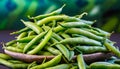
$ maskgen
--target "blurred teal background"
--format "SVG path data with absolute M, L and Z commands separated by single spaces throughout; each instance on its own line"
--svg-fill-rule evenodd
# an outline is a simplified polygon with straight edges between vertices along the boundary
M 97 22 L 93 25 L 96 27 L 98 27 L 109 32 L 113 32 L 112 31 L 116 32 L 120 32 L 120 4 L 120 0 L 0 0 L 0 8 L 1 6 L 0 13 L 0 30 L 15 30 L 23 28 L 25 26 L 21 23 L 20 19 L 28 20 L 27 16 L 29 15 L 32 16 L 36 16 L 36 15 L 48 13 L 59 8 L 64 4 L 66 4 L 66 5 L 63 10 L 62 13 L 65 14 L 72 16 L 83 13 L 84 12 L 88 12 L 88 15 L 83 17 L 85 18 L 83 19 L 92 20 L 97 20 Z

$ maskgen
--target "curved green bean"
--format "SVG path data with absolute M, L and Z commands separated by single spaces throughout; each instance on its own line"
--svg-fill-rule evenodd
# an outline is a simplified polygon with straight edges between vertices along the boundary
M 40 28 L 36 23 L 28 22 L 30 21 L 24 22 L 26 21 L 21 20 L 26 26 L 34 31 L 38 34 L 39 34 L 43 31 L 42 28 Z
M 42 69 L 56 65 L 61 61 L 62 54 L 60 54 L 51 60 L 42 64 L 34 66 L 35 67 L 29 68 L 32 69 Z

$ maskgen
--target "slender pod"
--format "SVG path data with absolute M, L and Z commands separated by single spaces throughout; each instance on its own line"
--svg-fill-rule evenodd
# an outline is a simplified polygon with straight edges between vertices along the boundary
M 46 50 L 52 53 L 52 54 L 57 55 L 61 53 L 59 50 L 49 46 L 46 46 L 45 49 Z
M 51 60 L 42 64 L 34 66 L 35 67 L 29 68 L 32 69 L 42 69 L 56 65 L 61 61 L 62 54 L 60 54 Z
M 70 56 L 69 52 L 70 51 L 66 48 L 67 47 L 62 44 L 56 44 L 55 47 L 57 47 L 64 56 L 69 60 L 69 54 Z M 59 41 L 54 38 L 51 38 L 51 40 L 55 43 Z
M 120 58 L 120 51 L 116 48 L 114 48 L 116 47 L 112 45 L 106 41 L 105 40 L 104 45 L 109 51 L 113 53 L 118 57 Z
M 29 64 L 25 63 L 18 64 L 14 64 L 10 62 L 9 62 L 6 60 L 0 58 L 0 64 L 2 64 L 11 68 L 16 69 L 26 69 Z
M 74 34 L 78 34 L 83 35 L 96 40 L 102 41 L 104 38 L 96 35 L 92 33 L 81 29 L 76 28 L 72 28 L 67 30 L 66 29 L 66 33 Z
M 72 66 L 72 64 L 59 64 L 61 65 L 57 65 L 52 67 L 44 68 L 47 69 L 70 69 Z
M 95 40 L 87 38 L 81 37 L 77 37 L 73 38 L 68 38 L 64 39 L 61 41 L 53 44 L 53 45 L 56 44 L 81 44 L 92 45 L 96 45 L 101 46 L 103 45 L 99 42 Z
M 78 55 L 77 56 L 77 61 L 79 69 L 86 69 L 85 63 L 83 57 L 83 56 L 84 55 L 80 54 Z
M 59 8 L 56 10 L 50 13 L 46 14 L 40 15 L 33 17 L 29 18 L 31 19 L 35 19 L 39 20 L 46 17 L 50 16 L 57 15 L 61 13 L 63 8 L 64 8 L 65 4 L 60 8 Z
M 5 59 L 5 60 L 12 59 L 12 57 L 6 54 L 2 53 L 0 53 L 0 58 Z
M 39 34 L 43 31 L 42 30 L 36 23 L 28 22 L 30 21 L 24 22 L 26 21 L 21 20 L 26 26 L 34 31 L 38 34 Z
M 51 38 L 53 31 L 52 33 L 52 29 L 50 29 L 46 35 L 44 37 L 43 41 L 39 42 L 41 43 L 37 45 L 39 46 L 37 46 L 32 50 L 27 52 L 27 54 L 35 54 L 42 49 L 43 49 L 43 48 L 49 40 Z M 29 48 L 29 47 L 28 46 L 28 48 Z
M 37 24 L 37 25 L 42 26 L 44 24 L 46 24 L 54 20 L 59 20 L 72 21 L 79 21 L 80 19 L 74 17 L 70 17 L 66 15 L 55 15 L 57 16 L 53 16 L 47 17 L 43 19 L 38 21 Z
M 90 69 L 120 69 L 120 65 L 118 64 L 114 64 L 106 62 L 95 62 L 91 64 L 90 65 Z
M 4 47 L 4 49 L 6 49 L 10 51 L 22 53 L 24 51 L 21 49 L 16 47 L 8 46 L 9 47 Z
M 34 37 L 35 39 L 36 35 L 32 36 L 25 37 L 17 40 L 15 41 L 19 42 L 24 43 L 30 42 Z
M 96 53 L 97 52 L 108 52 L 108 51 L 105 47 L 95 46 L 75 46 L 74 48 L 78 50 L 84 54 Z
M 31 47 L 32 46 L 38 41 L 39 41 L 43 38 L 46 33 L 47 32 L 43 32 L 41 33 L 34 38 L 26 45 L 25 46 L 23 50 L 23 53 L 26 53 Z

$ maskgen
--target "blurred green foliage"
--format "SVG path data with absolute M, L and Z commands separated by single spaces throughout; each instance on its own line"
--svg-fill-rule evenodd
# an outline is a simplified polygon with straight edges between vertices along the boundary
M 87 12 L 89 14 L 83 18 L 89 20 L 97 20 L 97 22 L 93 25 L 102 29 L 110 32 L 114 31 L 116 32 L 120 32 L 120 14 L 120 0 L 0 0 L 0 4 L 2 9 L 0 9 L 0 30 L 8 30 L 19 29 L 25 26 L 20 22 L 20 19 L 28 20 L 27 16 L 29 15 L 32 16 L 36 16 L 36 15 L 48 13 L 60 7 L 64 4 L 66 4 L 66 5 L 63 10 L 62 13 L 65 14 L 72 16 L 83 13 L 83 12 Z

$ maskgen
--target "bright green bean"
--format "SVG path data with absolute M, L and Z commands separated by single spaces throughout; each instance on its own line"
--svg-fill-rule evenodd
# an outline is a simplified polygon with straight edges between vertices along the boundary
M 80 19 L 74 17 L 70 17 L 65 15 L 55 15 L 57 16 L 53 16 L 47 17 L 43 19 L 38 21 L 37 24 L 39 26 L 43 26 L 41 25 L 46 24 L 54 20 L 59 20 L 72 21 L 79 21 Z
M 77 56 L 77 61 L 79 69 L 86 69 L 85 63 L 83 57 L 83 56 L 84 55 L 80 54 L 78 55 Z
M 6 54 L 2 53 L 0 53 L 0 58 L 5 59 L 5 60 L 12 59 L 12 57 Z
M 61 60 L 62 55 L 60 54 L 51 60 L 42 64 L 34 66 L 35 67 L 29 68 L 32 69 L 42 69 L 53 66 L 58 64 Z
M 31 47 L 32 46 L 38 41 L 39 41 L 43 38 L 46 33 L 47 32 L 43 32 L 41 33 L 34 38 L 24 47 L 23 52 L 24 53 L 26 53 Z
M 9 62 L 6 60 L 0 58 L 0 64 L 2 64 L 11 68 L 16 69 L 26 69 L 29 64 L 25 63 L 19 64 L 14 64 L 10 62 Z
M 119 50 L 114 47 L 116 46 L 113 46 L 107 42 L 104 42 L 104 46 L 111 52 L 115 54 L 116 56 L 120 58 L 120 51 Z
M 4 45 L 8 46 L 12 45 L 17 42 L 15 41 L 17 40 L 12 40 L 8 42 Z
M 18 40 L 26 36 L 27 34 L 27 32 L 23 32 L 17 37 L 17 41 Z
M 44 37 L 43 42 L 42 40 L 38 46 L 37 46 L 32 50 L 27 52 L 27 54 L 35 54 L 39 51 L 44 47 L 51 37 L 53 32 L 52 33 L 52 29 L 50 29 L 46 35 Z M 29 48 L 29 47 L 28 46 L 28 48 Z
M 16 47 L 8 46 L 9 47 L 5 47 L 3 48 L 10 51 L 22 53 L 23 51 L 23 50 Z
M 42 15 L 40 15 L 30 18 L 31 19 L 35 19 L 39 20 L 46 17 L 56 15 L 60 14 L 62 10 L 65 5 L 65 3 L 62 7 L 50 13 Z
M 73 66 L 70 64 L 59 64 L 61 65 L 57 65 L 52 67 L 44 68 L 47 69 L 69 69 Z
M 61 44 L 56 44 L 55 47 L 57 47 L 65 57 L 69 60 L 69 54 L 70 56 L 69 52 L 70 51 L 66 48 L 67 47 Z M 59 41 L 54 38 L 51 38 L 51 40 L 55 43 Z
M 35 35 L 33 36 L 29 36 L 16 40 L 17 42 L 24 43 L 30 42 L 32 39 L 36 37 Z
M 25 25 L 26 26 L 34 31 L 38 34 L 39 34 L 43 31 L 42 30 L 36 23 L 34 23 L 27 21 L 26 22 L 22 20 L 21 20 Z

